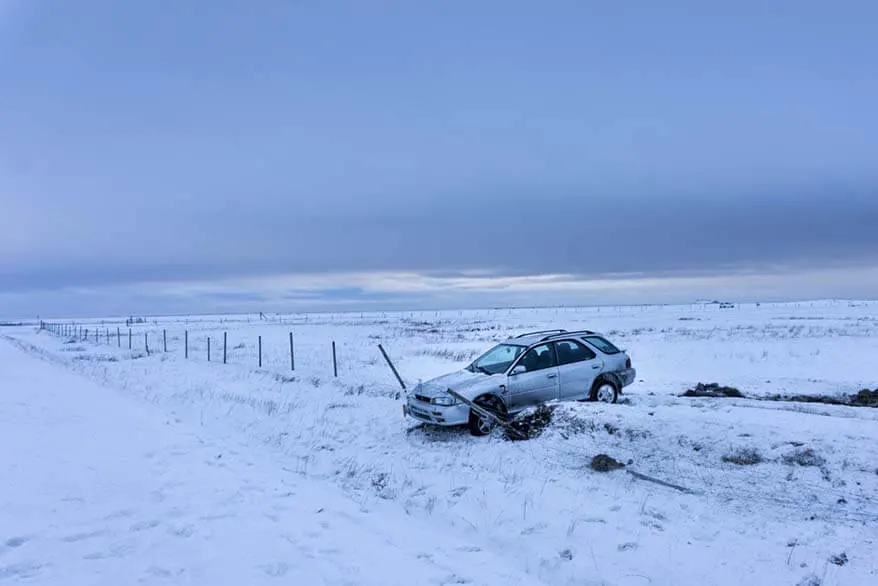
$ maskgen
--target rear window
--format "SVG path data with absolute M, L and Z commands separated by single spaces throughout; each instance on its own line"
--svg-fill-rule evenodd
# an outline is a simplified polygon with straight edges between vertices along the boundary
M 585 336 L 583 339 L 590 343 L 601 351 L 606 354 L 614 354 L 622 352 L 609 341 L 602 337 L 598 336 Z

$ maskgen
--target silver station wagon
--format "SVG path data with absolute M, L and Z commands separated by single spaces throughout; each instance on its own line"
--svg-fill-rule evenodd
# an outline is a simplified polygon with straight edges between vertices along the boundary
M 589 331 L 548 330 L 521 334 L 496 345 L 462 369 L 418 384 L 407 394 L 404 415 L 420 421 L 443 426 L 468 425 L 472 435 L 484 435 L 490 432 L 496 421 L 479 411 L 488 411 L 505 420 L 526 408 L 551 401 L 579 400 L 615 403 L 622 389 L 634 382 L 636 373 L 626 352 L 621 350 L 600 333 Z M 481 408 L 475 410 L 470 402 Z

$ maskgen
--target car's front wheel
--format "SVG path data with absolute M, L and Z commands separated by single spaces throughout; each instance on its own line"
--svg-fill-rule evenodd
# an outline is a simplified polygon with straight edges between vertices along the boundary
M 484 436 L 490 433 L 498 423 L 491 418 L 480 414 L 471 409 L 469 417 L 468 426 L 472 435 L 477 436 Z M 504 404 L 499 398 L 488 395 L 477 398 L 473 402 L 490 412 L 496 414 L 502 419 L 506 420 L 506 409 Z

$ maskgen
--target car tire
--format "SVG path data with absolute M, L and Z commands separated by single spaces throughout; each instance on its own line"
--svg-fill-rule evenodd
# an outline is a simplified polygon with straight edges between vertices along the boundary
M 619 391 L 617 385 L 612 381 L 606 378 L 600 378 L 594 382 L 589 399 L 591 401 L 609 403 L 616 403 L 618 398 Z
M 476 436 L 484 436 L 490 434 L 497 424 L 493 421 L 485 421 L 486 419 L 471 409 L 469 416 L 468 425 L 471 435 Z M 505 406 L 499 398 L 489 395 L 485 395 L 475 399 L 474 402 L 488 410 L 497 413 L 501 418 L 505 418 L 506 412 Z

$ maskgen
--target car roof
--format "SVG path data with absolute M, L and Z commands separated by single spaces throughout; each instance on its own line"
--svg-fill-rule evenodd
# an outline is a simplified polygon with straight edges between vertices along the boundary
M 593 335 L 604 336 L 599 332 L 588 330 L 581 330 L 569 331 L 556 329 L 541 331 L 524 333 L 507 339 L 504 343 L 528 346 L 541 342 L 572 337 L 581 337 L 587 335 Z

